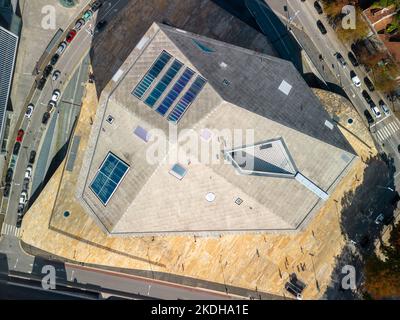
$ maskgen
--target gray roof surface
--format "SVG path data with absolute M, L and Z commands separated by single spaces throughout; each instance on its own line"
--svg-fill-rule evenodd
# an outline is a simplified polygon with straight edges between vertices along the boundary
M 336 126 L 332 130 L 325 126 L 325 121 L 331 118 L 291 64 L 282 60 L 157 24 L 153 24 L 145 35 L 140 48 L 136 47 L 101 97 L 78 186 L 77 193 L 88 212 L 93 215 L 104 229 L 113 234 L 137 234 L 198 233 L 296 230 L 304 225 L 323 205 L 323 201 L 314 193 L 293 178 L 245 175 L 239 174 L 231 163 L 222 159 L 225 151 L 246 145 L 282 139 L 287 153 L 265 155 L 267 161 L 284 166 L 283 160 L 288 157 L 302 174 L 324 191 L 331 193 L 333 189 L 350 168 L 355 157 L 353 150 Z M 154 135 L 153 128 L 168 135 L 170 129 L 168 120 L 130 94 L 163 49 L 205 78 L 208 82 L 178 124 L 171 127 L 178 129 L 178 134 L 185 129 L 190 129 L 197 133 L 199 138 L 199 148 L 210 148 L 210 144 L 201 137 L 202 129 L 207 128 L 212 132 L 212 141 L 218 143 L 218 149 L 210 153 L 217 161 L 204 163 L 198 159 L 195 150 L 185 149 L 185 141 L 174 143 L 170 138 L 167 153 L 162 155 L 155 163 L 149 163 L 148 154 L 155 142 L 146 143 L 133 133 L 138 125 Z M 110 151 L 130 165 L 130 169 L 107 205 L 103 206 L 88 188 L 106 155 Z M 225 129 L 253 130 L 255 140 L 249 143 L 238 142 L 220 134 Z M 181 181 L 170 174 L 171 168 L 178 161 L 188 172 Z M 193 42 L 194 38 L 215 49 L 213 53 L 205 53 Z M 292 86 L 288 95 L 277 89 L 284 80 Z M 110 113 L 115 119 L 112 126 L 104 120 Z M 205 196 L 211 192 L 216 196 L 215 201 L 207 201 Z M 179 161 L 169 159 L 176 150 L 180 156 Z M 238 196 L 244 201 L 241 205 L 234 203 Z M 286 167 L 293 177 L 293 168 Z M 229 85 L 222 84 L 224 79 L 229 80 Z M 162 72 L 153 85 L 162 77 Z

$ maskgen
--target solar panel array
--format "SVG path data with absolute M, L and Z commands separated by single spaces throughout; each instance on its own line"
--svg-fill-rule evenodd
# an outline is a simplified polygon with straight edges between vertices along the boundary
M 103 204 L 103 205 L 107 205 L 112 196 L 128 170 L 129 166 L 112 153 L 110 152 L 106 157 L 99 169 L 97 173 L 90 186 L 90 188 Z
M 4 134 L 3 133 L 4 129 L 5 118 L 11 85 L 11 83 L 14 67 L 18 38 L 17 36 L 9 32 L 5 28 L 0 27 L 0 135 Z M 0 141 L 3 139 L 1 135 Z
M 163 51 L 133 91 L 132 94 L 136 97 L 141 100 L 147 105 L 152 108 L 163 117 L 167 114 L 173 105 L 176 104 L 170 113 L 167 118 L 169 122 L 177 123 L 193 102 L 207 81 L 199 75 L 195 78 L 195 72 L 188 67 L 184 67 L 183 63 L 176 59 L 172 59 L 171 55 L 165 51 Z M 155 84 L 149 94 L 146 97 L 146 91 L 151 87 L 154 82 Z M 157 77 L 161 78 L 156 84 Z M 166 69 L 165 73 L 162 69 Z M 189 85 L 189 88 L 185 90 Z

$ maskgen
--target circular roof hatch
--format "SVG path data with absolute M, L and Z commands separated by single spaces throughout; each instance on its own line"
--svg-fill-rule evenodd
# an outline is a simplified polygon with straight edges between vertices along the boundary
M 214 201 L 216 197 L 214 193 L 210 192 L 206 194 L 206 199 L 208 202 L 212 202 Z

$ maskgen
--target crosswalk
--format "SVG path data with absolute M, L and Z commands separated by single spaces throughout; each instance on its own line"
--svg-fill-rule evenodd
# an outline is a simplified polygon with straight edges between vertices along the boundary
M 394 121 L 393 121 L 389 123 L 388 123 L 383 127 L 376 131 L 377 135 L 377 136 L 380 141 L 384 141 L 394 134 L 395 133 L 400 129 L 399 125 Z
M 21 229 L 20 228 L 16 228 L 16 226 L 9 225 L 5 223 L 3 223 L 3 225 L 1 229 L 1 235 L 11 235 L 16 237 L 20 237 L 21 233 Z

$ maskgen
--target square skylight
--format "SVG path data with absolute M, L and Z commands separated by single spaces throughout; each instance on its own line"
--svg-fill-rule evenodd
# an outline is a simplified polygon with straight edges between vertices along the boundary
M 184 167 L 177 163 L 177 164 L 174 165 L 169 172 L 169 173 L 177 178 L 177 179 L 182 180 L 185 175 L 186 175 L 187 171 Z
M 289 95 L 290 91 L 291 91 L 292 87 L 289 83 L 284 80 L 283 80 L 280 85 L 278 89 L 286 95 Z

